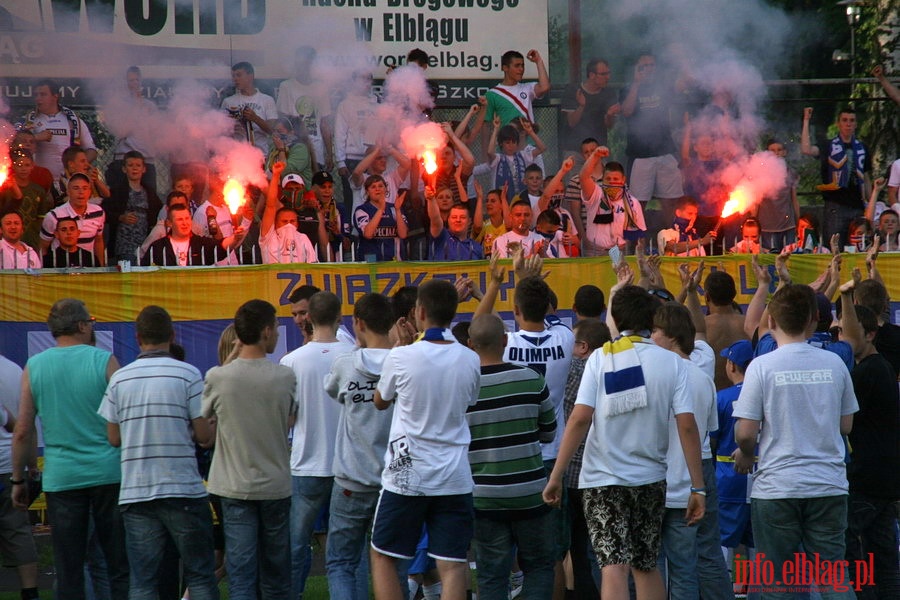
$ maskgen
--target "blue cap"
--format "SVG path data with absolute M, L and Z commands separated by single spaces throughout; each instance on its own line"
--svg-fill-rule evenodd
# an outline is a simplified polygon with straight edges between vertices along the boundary
M 721 351 L 720 355 L 735 364 L 742 369 L 745 369 L 753 357 L 753 350 L 751 342 L 747 340 L 739 340 Z

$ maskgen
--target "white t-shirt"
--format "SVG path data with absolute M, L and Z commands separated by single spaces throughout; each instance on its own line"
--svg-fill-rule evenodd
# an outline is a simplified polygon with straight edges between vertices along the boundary
M 340 411 L 340 406 L 329 397 L 324 388 L 324 380 L 331 370 L 332 364 L 337 357 L 353 350 L 354 346 L 340 342 L 325 343 L 312 341 L 283 357 L 280 362 L 294 371 L 297 381 L 296 395 L 298 406 L 293 433 L 290 464 L 292 476 L 333 477 L 334 450 Z
M 578 488 L 586 488 L 615 485 L 635 487 L 664 480 L 666 476 L 666 455 L 669 444 L 668 422 L 671 415 L 692 412 L 693 407 L 689 393 L 686 370 L 682 359 L 674 353 L 648 342 L 634 344 L 643 369 L 648 401 L 646 407 L 610 417 L 604 416 L 605 388 L 602 351 L 596 351 L 587 359 L 576 402 L 594 409 L 592 425 L 587 437 Z
M 509 243 L 518 243 L 522 245 L 524 249 L 526 257 L 531 256 L 534 248 L 536 244 L 541 244 L 545 242 L 544 237 L 530 230 L 527 235 L 523 236 L 513 231 L 508 231 L 495 239 L 493 245 L 492 254 L 501 258 L 510 258 L 512 253 L 508 248 Z
M 694 415 L 701 441 L 706 450 L 703 454 L 704 459 L 712 457 L 709 451 L 709 432 L 718 430 L 718 418 L 715 386 L 713 380 L 709 377 L 690 360 L 683 360 Z M 691 481 L 680 440 L 674 415 L 669 418 L 669 445 L 666 457 L 667 468 L 666 475 L 667 486 L 666 491 L 666 508 L 687 508 L 690 493 Z
M 13 415 L 17 418 L 19 405 L 21 388 L 22 368 L 0 354 L 0 404 Z M 12 434 L 0 426 L 0 473 L 12 473 L 11 451 Z M 5 425 L 7 421 L 7 415 L 4 411 L 0 416 L 0 421 Z
M 259 243 L 262 255 L 263 264 L 314 263 L 319 262 L 314 248 L 309 239 L 305 234 L 298 232 L 292 224 L 286 224 L 276 230 L 274 227 L 266 234 L 260 236 Z
M 231 114 L 238 112 L 247 107 L 251 108 L 261 119 L 268 121 L 276 119 L 278 115 L 274 98 L 257 90 L 254 94 L 249 96 L 237 93 L 224 99 L 221 106 L 223 110 L 227 110 Z M 262 130 L 258 124 L 252 123 L 252 129 L 254 136 L 254 145 L 262 151 L 264 156 L 268 154 L 270 146 L 269 135 Z
M 761 421 L 758 470 L 753 477 L 752 498 L 773 499 L 824 497 L 848 494 L 848 486 L 844 456 L 845 448 L 840 432 L 840 417 L 856 413 L 859 408 L 847 367 L 837 354 L 800 342 L 781 346 L 776 350 L 753 359 L 747 369 L 739 398 L 734 404 L 733 417 Z
M 477 354 L 456 342 L 448 344 L 420 341 L 410 345 L 393 348 L 385 360 L 377 389 L 384 400 L 396 399 L 382 478 L 382 488 L 398 494 L 428 496 L 466 494 L 473 492 L 474 485 L 468 460 L 468 446 L 471 438 L 466 418 L 466 409 L 477 402 L 480 385 L 480 362 Z
M 315 150 L 316 158 L 319 163 L 324 164 L 326 157 L 321 127 L 321 120 L 331 115 L 331 107 L 325 86 L 317 83 L 304 84 L 292 78 L 284 81 L 279 85 L 277 92 L 276 106 L 279 113 L 292 117 L 297 117 L 303 124 Z
M 889 176 L 887 184 L 888 187 L 900 187 L 900 159 L 896 159 L 891 165 L 889 172 Z
M 55 180 L 63 174 L 64 170 L 61 159 L 63 151 L 72 145 L 71 130 L 71 122 L 65 111 L 61 110 L 54 115 L 50 116 L 36 112 L 33 121 L 34 127 L 32 131 L 36 134 L 46 131 L 50 131 L 52 135 L 51 140 L 46 142 L 38 142 L 34 159 L 35 164 L 46 168 L 51 171 Z M 95 149 L 95 144 L 90 131 L 82 120 L 78 117 L 78 130 L 79 136 L 75 143 L 85 150 Z
M 713 348 L 704 340 L 695 340 L 694 349 L 690 355 L 690 361 L 699 368 L 705 374 L 714 380 L 715 374 L 715 358 L 716 354 Z
M 602 187 L 598 184 L 590 198 L 583 200 L 586 213 L 586 223 L 585 232 L 586 242 L 596 248 L 598 252 L 606 251 L 615 246 L 625 244 L 624 233 L 627 220 L 622 197 L 614 202 L 609 202 L 613 220 L 608 224 L 593 223 L 598 212 L 603 194 Z M 637 227 L 646 229 L 644 218 L 640 202 L 634 200 L 631 205 Z
M 549 397 L 554 407 L 558 424 L 553 442 L 542 445 L 543 460 L 556 459 L 564 430 L 565 417 L 563 403 L 563 398 L 575 341 L 573 332 L 567 327 L 561 324 L 550 327 L 540 332 L 520 331 L 507 334 L 507 343 L 504 353 L 504 361 L 529 367 L 543 376 L 549 391 Z
M 179 266 L 188 266 L 188 263 L 190 251 L 190 236 L 187 240 L 178 241 L 170 237 L 169 240 L 176 258 L 177 264 Z

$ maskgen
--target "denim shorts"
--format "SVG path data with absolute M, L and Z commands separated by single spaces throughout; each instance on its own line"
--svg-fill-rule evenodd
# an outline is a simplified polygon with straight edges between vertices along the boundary
M 423 523 L 428 529 L 428 555 L 435 559 L 457 562 L 466 562 L 468 549 L 472 538 L 474 514 L 471 494 L 440 496 L 404 496 L 383 489 L 376 510 L 372 534 L 372 547 L 380 553 L 397 558 L 413 559 L 421 536 Z

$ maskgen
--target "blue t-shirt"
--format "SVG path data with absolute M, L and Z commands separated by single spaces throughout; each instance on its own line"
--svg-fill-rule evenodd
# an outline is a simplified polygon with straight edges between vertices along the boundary
M 718 440 L 716 452 L 716 479 L 719 501 L 724 502 L 746 502 L 747 496 L 747 475 L 737 473 L 734 469 L 734 463 L 730 457 L 737 447 L 734 434 L 735 420 L 732 415 L 734 402 L 738 399 L 743 384 L 739 384 L 722 390 L 717 393 L 717 406 L 719 429 L 715 432 L 710 432 L 710 437 Z
M 359 233 L 359 240 L 356 254 L 358 259 L 365 260 L 367 255 L 373 255 L 376 261 L 387 261 L 395 258 L 397 241 L 397 223 L 393 203 L 386 203 L 385 209 L 374 235 L 370 240 L 364 237 L 363 232 L 370 219 L 376 214 L 377 208 L 367 199 L 363 204 L 356 209 L 353 216 L 354 225 Z M 400 239 L 400 259 L 405 258 L 404 245 Z M 405 221 L 405 217 L 401 216 Z
M 30 384 L 36 412 L 41 419 L 45 443 L 45 459 L 43 486 L 45 491 L 56 492 L 108 484 L 120 483 L 120 450 L 108 443 L 106 421 L 97 411 L 107 386 L 106 374 L 110 353 L 85 344 L 73 346 L 50 348 L 30 358 L 27 363 Z
M 453 235 L 444 227 L 438 236 L 431 240 L 430 256 L 430 260 L 439 261 L 478 260 L 483 259 L 483 250 L 481 244 L 468 237 L 460 239 Z
M 830 332 L 815 332 L 806 342 L 815 347 L 827 350 L 839 356 L 847 367 L 848 371 L 852 370 L 855 364 L 853 350 L 849 343 L 844 341 L 833 342 Z M 777 348 L 777 343 L 771 333 L 767 332 L 759 340 L 754 350 L 754 357 L 769 353 Z

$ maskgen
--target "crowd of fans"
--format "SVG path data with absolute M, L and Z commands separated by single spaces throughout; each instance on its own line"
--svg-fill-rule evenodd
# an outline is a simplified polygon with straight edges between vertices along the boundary
M 84 598 L 87 583 L 118 598 L 218 598 L 218 579 L 226 575 L 231 599 L 302 597 L 314 534 L 324 534 L 329 594 L 342 600 L 368 598 L 369 572 L 377 599 L 467 597 L 470 554 L 477 564 L 477 594 L 484 600 L 561 597 L 567 584 L 576 598 L 628 599 L 630 584 L 639 598 L 734 598 L 737 591 L 773 595 L 795 587 L 844 598 L 899 596 L 896 500 L 900 497 L 900 328 L 890 323 L 888 295 L 876 265 L 879 252 L 898 249 L 900 160 L 892 164 L 887 203 L 881 202 L 882 178 L 869 185 L 870 155 L 856 135 L 853 110 L 840 110 L 837 137 L 815 147 L 805 110 L 800 151 L 822 159 L 824 220 L 800 212 L 793 178 L 728 222 L 721 217 L 728 194 L 717 175 L 736 155 L 756 149 L 729 126 L 733 110 L 727 93 L 713 94 L 701 118 L 685 126 L 679 159 L 669 120 L 670 99 L 684 84 L 658 75 L 653 55 L 640 56 L 631 83 L 618 97 L 608 90 L 609 64 L 590 60 L 585 81 L 565 94 L 566 145 L 584 160 L 577 175 L 572 155 L 548 178 L 531 102 L 551 91 L 547 69 L 537 51 L 502 55 L 503 80 L 457 124 L 444 123 L 433 174 L 394 144 L 365 137 L 375 113 L 370 73 L 357 72 L 345 98 L 335 107 L 310 78 L 314 52 L 298 50 L 296 76 L 280 85 L 277 101 L 256 89 L 250 63 L 233 65 L 236 92 L 221 105 L 235 118 L 235 136 L 261 149 L 270 181 L 235 212 L 225 204 L 225 173 L 178 171 L 164 200 L 149 176 L 154 159 L 135 136 L 122 135 L 105 179 L 91 163 L 97 154 L 84 121 L 59 103 L 52 81 L 37 85 L 36 107 L 11 143 L 12 172 L 1 190 L 0 267 L 25 269 L 133 264 L 175 266 L 408 259 L 491 260 L 487 288 L 435 279 L 394 295 L 366 294 L 354 304 L 352 332 L 341 325 L 340 299 L 310 286 L 297 287 L 288 300 L 305 343 L 275 363 L 267 358 L 279 341 L 276 308 L 264 299 L 242 304 L 220 342 L 220 365 L 203 375 L 179 352 L 170 315 L 161 306 L 146 306 L 135 319 L 141 354 L 128 366 L 95 346 L 95 321 L 81 300 L 61 299 L 50 310 L 48 325 L 57 345 L 30 358 L 24 370 L 2 358 L 2 383 L 14 400 L 2 416 L 12 433 L 0 525 L 15 542 L 3 548 L 19 569 L 24 598 L 37 598 L 35 550 L 25 512 L 41 476 L 36 467 L 36 416 L 43 430 L 46 494 L 60 598 Z M 720 268 L 703 279 L 704 264 L 682 265 L 677 295 L 664 288 L 658 257 L 777 251 L 778 290 L 769 298 L 772 273 L 752 259 L 758 289 L 744 312 L 735 304 L 736 282 Z M 574 296 L 572 329 L 555 316 L 560 301 L 541 276 L 544 259 L 608 255 L 618 281 L 609 291 L 585 284 Z M 811 285 L 792 283 L 788 263 L 793 252 L 832 252 L 829 268 Z M 499 258 L 513 258 L 515 332 L 508 332 L 492 308 L 507 274 Z M 750 567 L 768 561 L 781 575 L 799 557 L 833 565 L 804 579 L 768 581 Z M 627 157 L 610 161 L 607 132 L 620 119 L 628 129 Z M 866 274 L 841 275 L 842 251 L 866 251 Z M 649 200 L 657 199 L 667 226 L 649 232 L 645 216 Z M 457 304 L 474 296 L 480 302 L 471 322 L 456 322 Z M 104 569 L 85 572 L 86 554 L 98 545 Z M 482 134 L 490 140 L 481 166 L 469 147 Z M 140 70 L 131 68 L 127 80 L 140 105 Z M 523 83 L 526 60 L 537 67 L 538 82 Z M 768 140 L 772 160 L 784 160 L 784 144 Z M 424 70 L 428 58 L 416 50 L 409 57 Z M 487 193 L 472 175 L 492 177 Z M 717 240 L 738 231 L 733 248 Z M 637 273 L 621 258 L 636 253 Z M 335 200 L 338 176 L 344 204 Z
M 104 266 L 127 260 L 131 264 L 171 266 L 398 260 L 466 260 L 510 255 L 509 247 L 522 244 L 528 253 L 553 258 L 631 253 L 641 239 L 650 253 L 687 256 L 775 251 L 828 252 L 868 248 L 878 233 L 882 251 L 898 250 L 900 164 L 894 161 L 886 178 L 872 179 L 871 151 L 856 136 L 856 115 L 850 107 L 839 110 L 834 139 L 811 140 L 809 107 L 803 113 L 800 152 L 820 160 L 824 211 L 800 211 L 796 177 L 785 164 L 785 143 L 776 139 L 758 140 L 747 135 L 733 90 L 704 91 L 696 81 L 658 70 L 654 55 L 640 55 L 629 84 L 617 94 L 609 88 L 610 66 L 602 59 L 588 61 L 585 80 L 564 91 L 559 149 L 568 157 L 555 172 L 544 166 L 545 144 L 534 121 L 533 100 L 550 94 L 550 78 L 540 53 L 508 51 L 501 59 L 503 78 L 458 122 L 441 124 L 445 139 L 436 147 L 436 172 L 426 172 L 419 149 L 405 148 L 396 132 L 384 132 L 370 71 L 355 71 L 346 88 L 328 90 L 314 75 L 315 50 L 303 46 L 296 51 L 294 76 L 278 85 L 277 101 L 256 88 L 253 65 L 242 61 L 231 67 L 235 93 L 222 101 L 221 110 L 234 118 L 234 138 L 259 149 L 272 191 L 244 184 L 242 208 L 227 208 L 223 189 L 229 174 L 175 153 L 170 156 L 172 191 L 158 194 L 153 133 L 133 125 L 159 109 L 142 95 L 141 69 L 131 66 L 126 74 L 131 127 L 117 119 L 109 124 L 117 142 L 104 178 L 92 164 L 98 153 L 87 125 L 73 110 L 60 105 L 56 84 L 46 80 L 35 85 L 35 108 L 25 115 L 11 141 L 9 174 L 0 187 L 0 212 L 3 216 L 0 268 Z M 723 211 L 735 184 L 724 173 L 741 158 L 765 150 L 779 181 L 729 215 Z M 623 156 L 610 157 L 607 132 L 621 121 L 627 137 Z M 272 192 L 277 206 L 295 211 L 296 218 L 279 217 L 271 224 L 263 216 Z M 177 228 L 170 206 L 187 205 L 195 225 Z M 429 56 L 417 49 L 408 56 L 423 82 Z M 408 109 L 412 122 L 426 120 L 430 114 L 425 105 Z M 874 71 L 892 99 L 897 91 L 878 68 Z M 527 62 L 536 66 L 538 81 L 524 82 Z M 671 120 L 687 105 L 682 127 L 674 128 Z M 76 220 L 77 239 L 69 231 L 66 216 Z M 648 205 L 660 215 L 649 228 Z

